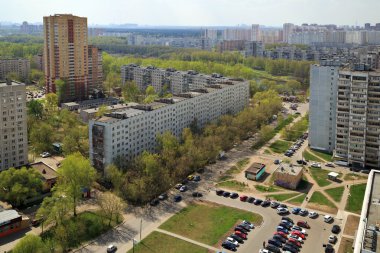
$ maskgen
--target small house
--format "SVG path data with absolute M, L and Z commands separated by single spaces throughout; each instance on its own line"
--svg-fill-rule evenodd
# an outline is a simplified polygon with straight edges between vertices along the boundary
M 258 181 L 263 175 L 265 173 L 266 165 L 261 163 L 253 163 L 249 168 L 245 170 L 245 177 L 250 180 L 253 180 Z

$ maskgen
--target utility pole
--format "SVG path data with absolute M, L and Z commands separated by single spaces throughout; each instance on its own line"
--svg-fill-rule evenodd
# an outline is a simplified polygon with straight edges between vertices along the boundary
M 140 226 L 140 242 L 141 240 L 142 226 L 142 219 L 141 217 Z

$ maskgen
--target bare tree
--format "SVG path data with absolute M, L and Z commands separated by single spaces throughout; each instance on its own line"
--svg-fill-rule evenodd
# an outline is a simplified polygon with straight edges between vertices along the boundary
M 109 226 L 110 226 L 113 219 L 114 218 L 118 218 L 122 211 L 126 206 L 126 205 L 121 198 L 110 192 L 105 192 L 107 193 L 101 193 L 98 198 L 98 203 L 102 211 L 109 221 Z

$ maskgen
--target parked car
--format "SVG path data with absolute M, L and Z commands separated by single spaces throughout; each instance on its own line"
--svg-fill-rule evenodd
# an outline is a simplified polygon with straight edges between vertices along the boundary
M 327 244 L 325 247 L 325 253 L 334 253 L 335 251 L 332 245 L 331 244 Z
M 293 244 L 297 246 L 298 247 L 302 247 L 302 246 L 300 242 L 292 238 L 290 238 L 289 237 L 288 242 Z
M 278 234 L 273 235 L 273 239 L 278 241 L 282 243 L 285 243 L 287 239 L 285 238 L 287 238 L 285 233 L 282 233 L 286 236 L 284 237 Z
M 226 191 L 223 193 L 223 197 L 230 197 L 231 193 Z
M 265 249 L 261 249 L 260 248 L 259 253 L 271 253 L 269 250 Z
M 234 231 L 238 231 L 242 233 L 247 235 L 249 233 L 246 231 L 247 230 L 242 227 L 236 226 L 234 229 Z
M 324 165 L 327 167 L 335 168 L 333 167 L 335 167 L 333 163 L 329 162 Z
M 246 225 L 248 225 L 252 230 L 254 227 L 254 225 L 250 222 L 245 220 L 244 219 L 242 223 Z
M 310 229 L 310 225 L 305 221 L 298 221 L 297 224 L 298 226 L 308 229 Z
M 278 165 L 279 164 L 283 161 L 279 159 L 275 159 L 277 160 L 274 160 L 274 164 Z
M 248 197 L 246 195 L 242 195 L 241 197 L 240 195 L 240 201 L 245 202 L 247 201 Z
M 182 196 L 180 195 L 175 195 L 174 198 L 175 203 L 176 202 L 180 202 L 182 200 Z
M 293 224 L 294 224 L 294 222 L 291 218 L 287 217 L 282 217 L 281 220 L 285 220 Z
M 264 200 L 259 199 L 255 199 L 253 203 L 256 205 L 260 205 L 263 201 Z
M 266 246 L 266 250 L 267 248 L 270 252 L 277 253 L 281 253 L 281 250 L 279 248 L 272 244 L 267 244 Z
M 44 152 L 39 155 L 43 158 L 51 157 L 50 156 L 52 155 L 48 152 Z
M 238 225 L 239 226 L 240 226 L 247 230 L 248 232 L 252 229 L 251 228 L 250 226 L 245 224 L 243 222 Z
M 154 199 L 150 201 L 150 205 L 153 206 L 155 206 L 159 204 L 159 200 L 158 199 Z
M 238 230 L 236 230 L 234 231 L 235 235 L 236 235 L 245 240 L 247 239 L 247 235 L 244 233 Z
M 277 236 L 275 235 L 283 237 L 285 239 L 289 238 L 287 237 L 289 236 L 285 233 L 281 231 L 278 231 L 274 233 L 274 236 Z
M 223 248 L 233 251 L 236 251 L 236 246 L 232 243 L 226 240 L 226 241 L 223 242 L 222 245 Z
M 337 237 L 334 235 L 330 235 L 328 239 L 328 242 L 334 244 L 337 242 Z
M 272 204 L 270 206 L 273 208 L 277 208 L 278 207 L 280 203 L 279 203 L 275 201 L 270 203 Z
M 186 178 L 190 181 L 192 181 L 194 179 L 194 175 L 190 175 Z
M 325 215 L 324 218 L 324 222 L 329 223 L 333 222 L 333 220 L 334 220 L 332 216 L 328 215 Z
M 292 228 L 292 230 L 296 230 L 301 232 L 302 234 L 307 235 L 308 235 L 307 231 L 304 229 L 298 226 L 294 225 Z
M 320 163 L 314 162 L 313 161 L 310 165 L 311 167 L 316 168 L 321 168 L 321 167 Z
M 262 207 L 266 207 L 270 206 L 270 201 L 266 200 L 264 200 L 261 204 Z
M 169 196 L 165 193 L 164 193 L 160 195 L 159 195 L 158 199 L 162 201 L 162 200 L 166 200 L 168 197 Z
M 370 173 L 370 170 L 360 170 L 361 173 L 368 174 Z
M 107 248 L 107 253 L 112 253 L 117 251 L 117 247 L 114 245 L 109 245 Z
M 333 225 L 332 230 L 331 228 L 331 232 L 335 234 L 339 234 L 341 230 L 341 229 L 339 225 Z
M 231 193 L 230 198 L 235 199 L 239 197 L 238 193 Z
M 216 190 L 216 193 L 218 196 L 222 196 L 224 193 L 224 191 L 222 190 Z
M 297 250 L 296 248 L 291 246 L 290 244 L 285 244 L 287 245 L 284 245 L 283 249 L 284 251 L 288 251 L 292 253 L 296 253 L 298 252 L 298 248 Z
M 201 197 L 204 195 L 202 193 L 198 192 L 193 192 L 192 195 L 194 197 Z
M 279 207 L 278 209 L 277 207 L 277 213 L 281 215 L 282 214 L 288 214 L 289 212 L 287 208 L 283 208 Z
M 269 239 L 268 242 L 270 244 L 272 244 L 280 248 L 282 247 L 282 243 L 279 241 L 273 239 Z
M 31 223 L 33 227 L 38 227 L 40 224 L 42 220 L 43 219 L 33 219 Z
M 287 208 L 287 205 L 282 203 L 278 205 L 280 206 L 278 207 Z
M 316 218 L 320 215 L 316 212 L 313 211 L 309 213 L 308 217 L 311 218 Z
M 290 234 L 288 237 L 289 239 L 292 238 L 298 241 L 298 242 L 303 243 L 303 239 L 300 237 L 294 234 Z
M 229 237 L 233 238 L 235 240 L 240 243 L 243 243 L 244 242 L 242 238 L 235 234 L 231 234 Z
M 232 243 L 237 247 L 239 246 L 239 245 L 238 241 L 237 241 L 231 237 L 227 237 L 226 240 L 227 241 L 228 241 Z
M 307 162 L 304 160 L 297 160 L 297 163 L 301 165 L 307 165 Z
M 308 210 L 304 209 L 301 209 L 299 213 L 301 216 L 307 216 L 308 214 Z
M 292 214 L 298 214 L 300 212 L 301 208 L 297 207 L 292 208 L 292 212 L 291 210 Z
M 195 175 L 197 176 L 194 176 L 193 181 L 198 182 L 202 179 L 201 178 L 199 175 Z
M 187 187 L 188 186 L 184 185 L 178 190 L 181 192 L 183 192 L 187 191 Z
M 304 240 L 306 238 L 304 234 L 300 231 L 296 230 L 295 230 L 291 231 L 292 236 L 293 235 L 296 235 L 303 239 Z
M 247 202 L 249 203 L 253 203 L 255 199 L 254 197 L 248 197 Z
M 277 226 L 276 230 L 279 231 L 283 232 L 287 234 L 290 232 L 284 227 L 282 226 Z
M 281 221 L 279 224 L 279 226 L 281 226 L 287 229 L 288 230 L 290 230 L 292 226 L 292 225 L 288 223 L 285 221 Z
M 240 228 L 243 229 L 246 233 L 250 232 L 250 229 L 247 225 L 247 227 L 244 225 L 238 224 L 240 225 L 235 226 Z
M 184 184 L 176 184 L 175 189 L 179 190 L 183 185 Z

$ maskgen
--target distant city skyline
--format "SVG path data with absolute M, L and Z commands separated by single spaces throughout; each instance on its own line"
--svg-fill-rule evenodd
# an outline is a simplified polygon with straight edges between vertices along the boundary
M 357 1 L 351 0 L 320 0 L 316 1 L 306 0 L 191 0 L 115 0 L 111 1 L 97 0 L 68 0 L 62 1 L 40 0 L 0 0 L 0 22 L 8 22 L 19 23 L 26 21 L 31 23 L 42 22 L 43 16 L 67 13 L 88 18 L 88 25 L 131 24 L 154 26 L 232 26 L 240 24 L 259 24 L 278 27 L 287 22 L 296 24 L 309 23 L 347 25 L 357 25 L 362 26 L 366 23 L 380 23 L 380 18 L 377 12 L 380 7 L 380 1 L 376 0 Z

